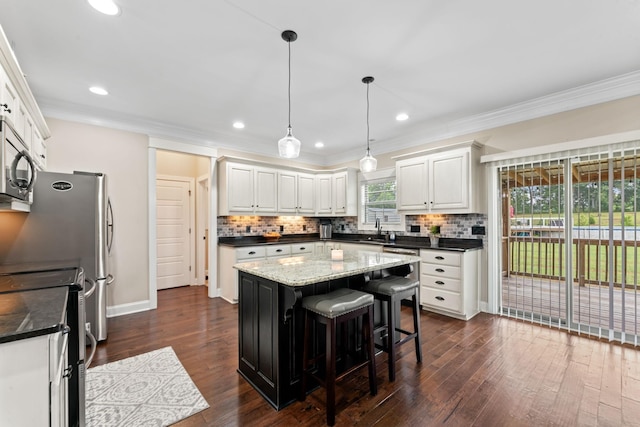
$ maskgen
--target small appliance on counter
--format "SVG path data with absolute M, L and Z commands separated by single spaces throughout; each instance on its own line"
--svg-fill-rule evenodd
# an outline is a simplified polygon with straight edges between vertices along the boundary
M 320 239 L 325 240 L 331 239 L 332 235 L 332 226 L 330 222 L 326 220 L 321 222 L 319 226 L 319 231 Z

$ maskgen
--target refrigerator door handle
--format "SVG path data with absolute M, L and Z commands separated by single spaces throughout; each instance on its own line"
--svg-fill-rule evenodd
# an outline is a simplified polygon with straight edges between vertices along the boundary
M 89 297 L 95 292 L 96 288 L 96 282 L 88 278 L 85 278 L 85 284 L 87 284 L 91 286 L 89 290 L 84 292 L 86 293 L 84 295 L 86 299 L 87 298 Z
M 114 224 L 113 211 L 111 202 L 109 197 L 107 201 L 107 243 L 108 253 L 111 253 L 112 246 L 114 234 L 114 228 L 115 230 Z
M 115 279 L 113 275 L 109 274 L 108 274 L 106 278 L 106 285 L 109 285 L 113 283 Z

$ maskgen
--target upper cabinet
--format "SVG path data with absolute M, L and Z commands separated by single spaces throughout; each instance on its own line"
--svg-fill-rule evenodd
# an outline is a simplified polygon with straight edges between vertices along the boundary
M 3 31 L 0 26 L 0 114 L 22 139 L 35 161 L 38 168 L 42 169 L 46 168 L 46 146 L 43 141 L 50 136 L 50 131 L 38 106 L 15 56 Z
M 226 158 L 220 160 L 218 194 L 219 215 L 260 215 L 265 216 L 278 215 L 334 216 L 357 215 L 357 183 L 355 170 L 349 169 L 329 173 L 323 172 L 318 173 L 298 171 L 284 168 L 280 169 L 264 167 L 256 162 L 234 161 Z
M 482 169 L 479 162 L 480 152 L 480 145 L 473 143 L 466 147 L 435 153 L 430 155 L 400 160 L 396 161 L 396 172 L 398 192 L 398 209 L 406 214 L 439 213 L 483 213 L 486 209 L 481 196 L 483 179 Z
M 278 207 L 277 211 L 281 213 L 300 214 L 315 214 L 315 176 L 311 174 L 286 171 L 278 171 Z

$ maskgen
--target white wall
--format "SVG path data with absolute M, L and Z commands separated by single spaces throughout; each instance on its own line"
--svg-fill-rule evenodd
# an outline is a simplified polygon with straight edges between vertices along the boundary
M 78 170 L 106 173 L 108 181 L 108 190 L 113 206 L 115 223 L 113 248 L 110 260 L 110 268 L 116 281 L 108 288 L 108 306 L 132 304 L 148 300 L 148 240 L 147 225 L 148 221 L 147 204 L 147 149 L 148 139 L 146 135 L 120 131 L 107 128 L 47 118 L 52 136 L 47 141 L 48 170 L 68 173 Z

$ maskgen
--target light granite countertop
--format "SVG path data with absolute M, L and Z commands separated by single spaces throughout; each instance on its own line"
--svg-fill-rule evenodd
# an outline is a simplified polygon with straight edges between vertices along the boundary
M 420 257 L 416 256 L 391 253 L 382 253 L 366 251 L 354 251 L 344 250 L 343 255 L 343 261 L 331 260 L 331 254 L 322 254 L 262 260 L 235 264 L 233 267 L 241 271 L 286 285 L 294 287 L 307 285 L 360 274 L 387 268 L 413 263 L 420 261 Z

